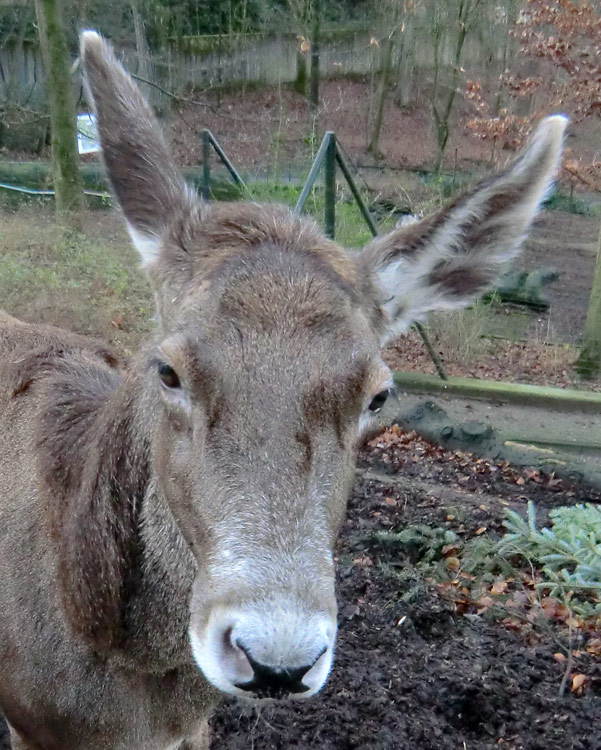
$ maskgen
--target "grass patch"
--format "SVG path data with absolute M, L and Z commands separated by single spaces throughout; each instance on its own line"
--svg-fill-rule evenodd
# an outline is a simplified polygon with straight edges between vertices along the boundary
M 486 350 L 487 342 L 483 337 L 489 328 L 489 318 L 493 318 L 499 305 L 496 301 L 490 303 L 479 300 L 470 308 L 451 313 L 447 312 L 430 315 L 428 322 L 428 328 L 434 341 L 444 343 L 445 358 L 466 363 L 470 363 L 481 357 Z
M 86 334 L 102 337 L 130 352 L 152 328 L 153 303 L 150 288 L 139 267 L 138 257 L 121 228 L 118 217 L 108 214 L 89 213 L 86 217 L 86 232 L 74 233 L 55 226 L 52 209 L 22 208 L 17 212 L 2 211 L 2 254 L 0 258 L 0 294 L 3 309 L 26 321 L 51 323 Z
M 601 204 L 597 201 L 593 201 L 586 198 L 581 195 L 575 195 L 572 191 L 564 189 L 559 186 L 555 189 L 544 205 L 547 210 L 562 211 L 578 215 L 589 216 L 599 216 L 601 212 Z

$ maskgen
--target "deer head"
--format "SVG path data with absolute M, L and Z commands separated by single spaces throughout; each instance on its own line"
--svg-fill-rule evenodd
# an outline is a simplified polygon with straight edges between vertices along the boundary
M 207 679 L 220 690 L 240 696 L 310 696 L 322 687 L 331 667 L 336 630 L 333 549 L 353 479 L 354 454 L 359 437 L 382 404 L 393 382 L 380 356 L 381 344 L 430 311 L 462 308 L 492 286 L 506 262 L 514 256 L 548 188 L 560 158 L 565 117 L 545 119 L 525 152 L 508 168 L 439 214 L 371 242 L 362 252 L 349 253 L 324 237 L 313 223 L 282 208 L 247 203 L 207 205 L 185 184 L 166 146 L 154 116 L 107 43 L 92 31 L 82 35 L 82 57 L 90 98 L 94 102 L 106 169 L 132 238 L 154 289 L 161 325 L 147 362 L 147 403 L 154 416 L 151 445 L 152 485 L 167 505 L 195 560 L 196 574 L 191 593 L 189 635 L 193 656 Z

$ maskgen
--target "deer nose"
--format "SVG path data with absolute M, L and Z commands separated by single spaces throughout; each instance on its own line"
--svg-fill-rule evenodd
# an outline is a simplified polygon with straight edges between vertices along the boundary
M 301 605 L 296 608 L 272 605 L 268 617 L 265 613 L 265 607 L 238 609 L 215 607 L 204 629 L 197 631 L 192 625 L 190 632 L 192 652 L 196 662 L 209 682 L 224 692 L 242 697 L 255 699 L 274 698 L 288 698 L 305 699 L 316 693 L 324 684 L 331 668 L 336 630 L 335 618 L 322 612 L 307 613 Z
M 249 650 L 239 641 L 235 644 L 245 655 L 253 671 L 253 678 L 246 682 L 235 683 L 236 687 L 248 692 L 252 692 L 257 697 L 281 698 L 289 694 L 303 693 L 311 688 L 302 682 L 303 678 L 326 651 L 325 647 L 317 657 L 310 663 L 304 666 L 293 668 L 272 667 L 258 662 L 250 655 Z

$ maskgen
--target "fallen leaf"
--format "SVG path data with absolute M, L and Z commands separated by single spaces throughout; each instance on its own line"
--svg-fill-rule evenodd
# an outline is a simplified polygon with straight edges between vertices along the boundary
M 441 551 L 442 551 L 443 556 L 447 556 L 448 555 L 452 552 L 456 552 L 460 549 L 459 545 L 455 544 L 448 544 L 443 546 Z
M 487 596 L 483 596 L 475 603 L 478 607 L 477 613 L 480 614 L 485 611 L 488 607 L 493 606 L 495 603 L 491 597 Z
M 490 589 L 491 593 L 499 595 L 504 593 L 507 591 L 508 585 L 505 580 L 499 580 L 494 583 Z
M 572 676 L 572 681 L 571 692 L 575 692 L 582 688 L 585 683 L 587 679 L 586 674 L 578 673 Z
M 476 535 L 482 535 L 487 529 L 488 528 L 484 526 L 479 528 L 475 531 Z
M 601 638 L 593 638 L 588 641 L 586 647 L 586 651 L 591 654 L 597 656 L 601 656 Z
M 554 659 L 559 663 L 563 665 L 566 661 L 566 657 L 563 653 L 559 652 L 557 652 L 553 654 Z

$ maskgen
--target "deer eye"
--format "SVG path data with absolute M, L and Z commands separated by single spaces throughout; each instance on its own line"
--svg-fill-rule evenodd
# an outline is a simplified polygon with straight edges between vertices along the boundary
M 378 413 L 386 401 L 390 393 L 390 389 L 385 389 L 377 394 L 372 400 L 368 408 L 373 413 Z
M 173 368 L 164 362 L 160 362 L 158 365 L 158 374 L 162 384 L 168 388 L 173 389 L 180 387 L 180 381 L 179 377 Z

